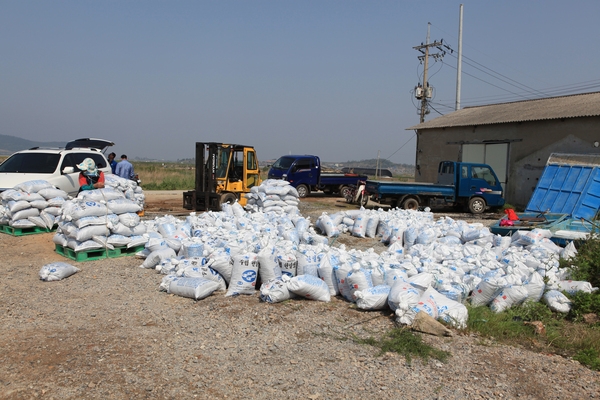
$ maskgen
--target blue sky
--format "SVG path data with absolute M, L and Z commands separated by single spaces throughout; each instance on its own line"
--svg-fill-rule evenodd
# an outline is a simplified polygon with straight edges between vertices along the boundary
M 0 0 L 0 133 L 38 141 L 63 141 L 83 137 L 98 137 L 113 140 L 117 154 L 171 160 L 193 157 L 195 141 L 215 141 L 255 145 L 261 160 L 273 159 L 285 154 L 316 154 L 326 161 L 343 161 L 382 157 L 397 163 L 414 163 L 415 136 L 405 129 L 418 123 L 417 103 L 412 92 L 424 73 L 415 47 L 425 42 L 429 22 L 432 41 L 441 39 L 457 51 L 459 5 L 464 3 L 462 106 L 467 106 L 600 90 L 600 56 L 593 45 L 600 34 L 600 1 L 349 1 L 12 1 Z M 430 63 L 429 78 L 435 92 L 428 120 L 453 110 L 456 91 L 456 53 Z

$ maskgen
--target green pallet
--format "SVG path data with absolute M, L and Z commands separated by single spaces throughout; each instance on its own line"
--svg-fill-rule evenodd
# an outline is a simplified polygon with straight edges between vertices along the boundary
M 50 230 L 46 228 L 35 227 L 25 228 L 17 228 L 7 225 L 0 225 L 0 232 L 14 236 L 22 236 L 35 234 L 46 233 L 55 231 L 55 229 Z
M 104 248 L 85 251 L 75 252 L 73 249 L 56 244 L 55 247 L 55 251 L 59 254 L 65 257 L 73 260 L 79 262 L 91 261 L 108 258 L 114 258 L 134 255 L 138 252 L 144 249 L 144 245 L 137 246 L 129 248 L 125 247 L 121 247 L 113 249 L 108 249 Z

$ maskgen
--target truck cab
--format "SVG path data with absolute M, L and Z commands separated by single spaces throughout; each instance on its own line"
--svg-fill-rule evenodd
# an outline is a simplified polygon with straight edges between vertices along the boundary
M 311 155 L 289 155 L 280 157 L 271 167 L 268 174 L 268 179 L 280 179 L 287 180 L 292 186 L 296 187 L 299 192 L 300 197 L 304 197 L 310 192 L 310 188 L 318 186 L 320 181 L 320 172 L 321 166 L 319 157 Z

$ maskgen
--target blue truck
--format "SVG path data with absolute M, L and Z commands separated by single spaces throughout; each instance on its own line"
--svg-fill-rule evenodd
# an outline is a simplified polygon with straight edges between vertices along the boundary
M 326 194 L 339 194 L 345 198 L 358 182 L 367 180 L 368 176 L 350 173 L 323 173 L 319 157 L 314 155 L 287 155 L 279 158 L 271 167 L 268 173 L 268 179 L 282 179 L 286 180 L 297 189 L 299 197 L 304 198 L 314 191 L 322 191 Z
M 366 180 L 365 195 L 361 196 L 360 203 L 365 206 L 369 198 L 376 202 L 406 209 L 416 209 L 420 207 L 453 206 L 464 208 L 474 214 L 482 213 L 488 208 L 497 208 L 504 205 L 503 190 L 500 182 L 492 168 L 486 164 L 467 163 L 448 161 L 441 161 L 438 168 L 438 183 L 398 182 Z

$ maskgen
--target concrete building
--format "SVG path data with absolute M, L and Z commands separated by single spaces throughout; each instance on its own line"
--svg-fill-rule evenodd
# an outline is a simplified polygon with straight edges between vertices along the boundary
M 438 163 L 444 160 L 487 163 L 495 170 L 505 189 L 506 203 L 521 208 L 526 206 L 549 157 L 553 153 L 600 154 L 600 92 L 590 93 L 465 108 L 408 128 L 417 131 L 417 140 L 415 181 L 420 182 L 436 182 Z

